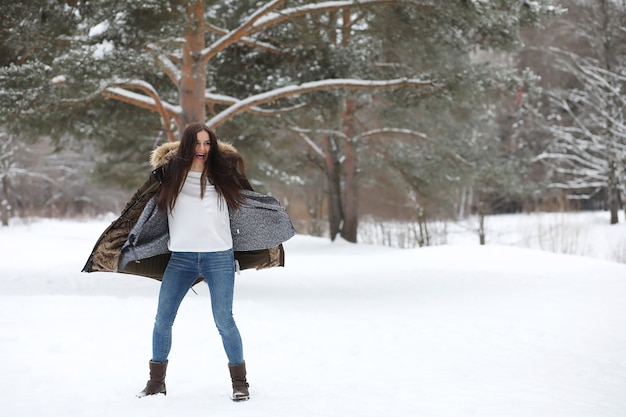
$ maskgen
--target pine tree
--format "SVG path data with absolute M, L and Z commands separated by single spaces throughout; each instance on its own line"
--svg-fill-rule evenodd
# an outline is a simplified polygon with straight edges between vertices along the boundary
M 117 133 L 119 143 L 143 147 L 161 132 L 172 141 L 189 121 L 206 120 L 210 126 L 244 136 L 260 127 L 285 128 L 282 121 L 287 119 L 301 127 L 336 132 L 315 139 L 325 141 L 324 152 L 333 160 L 326 168 L 338 198 L 337 219 L 330 223 L 347 225 L 343 237 L 355 241 L 358 210 L 357 198 L 358 148 L 353 139 L 385 126 L 394 118 L 400 128 L 421 126 L 412 119 L 428 114 L 412 109 L 403 113 L 403 117 L 392 117 L 385 104 L 403 102 L 409 107 L 424 105 L 424 93 L 438 92 L 453 104 L 463 89 L 470 54 L 477 48 L 510 50 L 517 45 L 519 27 L 534 23 L 543 14 L 554 11 L 547 1 L 462 1 L 428 2 L 415 0 L 397 1 L 372 0 L 333 2 L 286 1 L 254 2 L 184 0 L 119 2 L 110 0 L 64 2 L 37 0 L 20 10 L 8 9 L 7 32 L 27 24 L 32 33 L 39 25 L 47 47 L 27 43 L 39 35 L 26 36 L 21 48 L 1 70 L 0 102 L 5 120 L 37 115 L 33 124 L 43 129 L 54 125 L 53 134 L 60 137 L 64 134 L 101 137 L 113 132 L 115 125 L 129 126 L 126 131 Z M 147 109 L 157 117 L 156 126 L 146 119 L 130 128 L 131 108 Z M 110 105 L 120 101 L 133 106 L 121 107 L 113 122 L 105 117 Z M 245 114 L 248 127 L 233 126 L 229 121 Z M 377 115 L 360 127 L 358 116 Z M 398 93 L 372 95 L 368 93 L 391 88 Z M 275 116 L 261 123 L 252 116 Z M 111 99 L 104 105 L 101 97 Z

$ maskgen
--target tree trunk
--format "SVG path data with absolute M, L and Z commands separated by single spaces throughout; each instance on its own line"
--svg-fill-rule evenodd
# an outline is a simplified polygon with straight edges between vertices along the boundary
M 417 219 L 419 227 L 419 231 L 420 233 L 418 239 L 418 243 L 419 247 L 430 246 L 430 238 L 425 216 L 424 210 L 422 206 L 418 204 L 416 208 L 417 214 Z
M 353 99 L 346 99 L 345 104 L 344 111 L 342 115 L 343 119 L 344 131 L 346 138 L 344 145 L 345 190 L 344 211 L 344 223 L 341 232 L 341 236 L 346 240 L 353 243 L 357 243 L 358 217 L 358 165 L 356 145 L 351 139 L 354 135 L 354 120 L 355 104 Z
M 311 192 L 306 195 L 308 203 L 307 202 L 308 212 L 311 219 L 311 224 L 309 234 L 315 236 L 323 236 L 324 231 L 323 228 L 323 206 L 324 198 L 323 187 Z
M 8 226 L 8 224 L 10 213 L 10 205 L 8 199 L 8 192 L 9 190 L 8 179 L 6 175 L 2 177 L 2 194 L 4 197 L 0 202 L 0 214 L 2 226 Z
M 479 241 L 480 245 L 485 245 L 486 241 L 484 223 L 485 214 L 484 205 L 484 204 L 481 198 L 478 203 L 478 207 L 479 225 L 478 229 Z
M 322 140 L 325 156 L 325 172 L 327 177 L 328 191 L 328 212 L 330 237 L 331 241 L 335 240 L 341 229 L 341 224 L 343 217 L 343 213 L 341 197 L 341 175 L 340 164 L 337 155 L 337 147 L 335 142 L 328 134 L 324 134 Z
M 608 168 L 609 168 L 608 177 L 608 185 L 607 189 L 608 199 L 608 203 L 610 214 L 610 224 L 617 224 L 619 221 L 618 217 L 619 207 L 619 190 L 617 178 L 617 163 L 615 159 L 614 155 L 609 155 Z M 609 152 L 611 152 L 611 147 L 609 147 Z
M 204 94 L 206 89 L 206 62 L 200 58 L 200 54 L 205 46 L 205 36 L 203 22 L 204 0 L 193 2 L 187 6 L 188 25 L 184 29 L 184 37 L 186 41 L 183 45 L 182 50 L 183 51 L 181 68 L 182 72 L 179 88 L 180 103 L 182 108 L 182 119 L 176 121 L 179 132 L 181 135 L 186 125 L 190 123 L 199 122 L 205 122 L 206 116 L 206 106 Z
M 357 159 L 356 144 L 351 140 L 355 133 L 355 117 L 356 105 L 354 99 L 350 98 L 345 100 L 342 116 L 343 132 L 345 136 L 344 149 L 345 188 L 344 201 L 344 222 L 341 231 L 341 235 L 347 242 L 357 243 L 358 219 L 358 180 L 357 175 L 358 163 Z M 344 9 L 342 13 L 342 35 L 341 44 L 344 48 L 351 42 L 352 21 L 352 15 L 350 9 Z
M 356 151 L 354 142 L 350 140 L 346 140 L 344 148 L 345 150 L 345 192 L 344 215 L 344 223 L 341 232 L 341 236 L 346 240 L 353 243 L 357 243 L 358 217 L 358 194 L 357 161 Z
M 9 205 L 7 200 L 2 200 L 0 203 L 0 214 L 1 222 L 2 226 L 8 226 L 9 216 Z
M 605 134 L 607 144 L 608 188 L 607 186 L 608 203 L 610 214 L 610 224 L 616 224 L 620 221 L 618 219 L 619 205 L 619 186 L 618 167 L 616 155 L 618 154 L 616 147 L 617 142 L 617 138 L 611 133 L 613 129 L 613 121 L 609 118 L 606 119 L 607 126 Z M 613 11 L 608 1 L 601 1 L 599 5 L 602 13 L 603 52 L 604 60 L 604 69 L 609 73 L 613 72 L 611 61 L 611 57 L 615 55 L 613 48 L 613 40 L 611 35 L 613 31 L 611 22 Z M 609 108 L 609 112 L 613 112 L 613 109 L 621 109 L 620 103 L 611 96 L 607 101 Z M 608 83 L 613 84 L 609 79 Z

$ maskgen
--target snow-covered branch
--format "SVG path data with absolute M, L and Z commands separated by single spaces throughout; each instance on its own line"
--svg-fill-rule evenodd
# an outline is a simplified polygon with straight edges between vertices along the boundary
M 180 70 L 172 61 L 169 56 L 162 51 L 157 45 L 153 43 L 146 44 L 146 49 L 154 54 L 155 54 L 155 59 L 158 66 L 168 77 L 176 87 L 178 87 L 182 75 Z
M 326 129 L 304 129 L 296 127 L 291 127 L 290 130 L 298 134 L 311 148 L 319 156 L 323 158 L 324 156 L 324 151 L 306 134 L 312 132 L 332 135 L 355 142 L 382 135 L 404 135 L 427 141 L 436 145 L 441 147 L 440 143 L 430 138 L 426 134 L 408 129 L 396 128 L 382 128 L 369 130 L 351 138 L 347 137 L 344 133 L 336 130 Z M 458 161 L 471 166 L 472 164 L 458 154 L 450 151 L 444 147 L 444 151 Z
M 472 164 L 460 155 L 444 147 L 437 141 L 432 139 L 424 133 L 408 129 L 398 128 L 380 128 L 378 129 L 373 129 L 360 134 L 351 139 L 354 141 L 362 140 L 373 137 L 384 135 L 403 135 L 426 141 L 435 145 L 443 148 L 444 152 L 451 156 L 458 161 L 464 164 L 472 166 Z
M 30 169 L 11 167 L 6 174 L 7 177 L 13 177 L 20 176 L 34 178 L 42 180 L 55 185 L 58 185 L 57 182 L 52 179 L 48 175 L 36 172 Z
M 272 53 L 278 54 L 282 52 L 282 50 L 273 45 L 263 41 L 259 41 L 251 37 L 243 36 L 239 42 L 244 45 L 259 49 L 267 52 Z M 223 29 L 211 24 L 205 24 L 205 26 L 209 31 L 222 36 L 227 35 L 230 31 Z
M 264 116 L 273 116 L 286 113 L 305 107 L 307 103 L 301 103 L 296 105 L 275 109 L 265 109 L 255 106 L 248 109 L 247 112 L 252 114 Z M 221 94 L 209 93 L 205 93 L 205 101 L 209 104 L 234 105 L 242 101 L 231 96 Z
M 295 17 L 301 16 L 313 13 L 327 12 L 331 12 L 353 7 L 391 5 L 404 5 L 428 10 L 432 10 L 438 7 L 429 1 L 425 2 L 390 0 L 363 0 L 359 1 L 334 1 L 322 2 L 284 9 L 278 12 L 268 14 L 254 24 L 252 31 L 258 31 L 289 19 Z
M 263 93 L 251 96 L 231 106 L 207 121 L 207 125 L 213 128 L 218 126 L 238 114 L 245 111 L 252 107 L 276 101 L 282 98 L 295 96 L 312 92 L 337 89 L 368 90 L 372 90 L 403 87 L 436 88 L 434 82 L 414 79 L 401 78 L 390 80 L 367 80 L 345 79 L 331 79 L 311 82 L 283 87 Z
M 587 137 L 592 138 L 595 136 L 588 128 L 584 122 L 579 119 L 581 118 L 577 116 L 571 108 L 568 102 L 560 97 L 557 97 L 551 94 L 550 97 L 556 105 L 560 107 L 570 115 L 576 124 Z
M 559 164 L 563 164 L 567 163 L 571 166 L 575 166 L 576 173 L 580 173 L 583 169 L 583 167 L 587 169 L 597 169 L 597 164 L 588 160 L 580 155 L 576 155 L 569 153 L 550 152 L 546 152 L 537 156 L 534 160 L 537 161 L 558 161 Z
M 304 129 L 297 127 L 290 127 L 290 131 L 291 130 L 298 134 L 307 144 L 319 157 L 324 158 L 324 153 L 323 149 L 316 144 L 307 134 L 313 131 L 309 129 Z
M 271 12 L 282 5 L 287 0 L 273 0 L 253 13 L 244 23 L 221 38 L 208 47 L 201 51 L 200 56 L 201 60 L 207 61 L 232 44 L 237 42 L 247 35 L 248 29 L 253 26 L 255 22 L 265 15 Z
M 331 12 L 353 7 L 392 5 L 404 5 L 429 10 L 436 9 L 432 2 L 423 2 L 395 0 L 371 0 L 349 1 L 329 1 L 283 9 L 275 12 L 277 8 L 284 4 L 286 0 L 273 0 L 258 10 L 237 28 L 229 32 L 213 26 L 206 26 L 209 30 L 223 35 L 221 38 L 203 50 L 200 55 L 202 60 L 207 61 L 232 44 L 239 42 L 268 50 L 272 52 L 281 52 L 278 48 L 255 40 L 249 36 L 257 32 L 292 18 L 314 13 Z
M 180 109 L 161 100 L 155 88 L 150 84 L 142 80 L 133 80 L 129 81 L 114 83 L 115 87 L 108 87 L 103 92 L 104 96 L 151 110 L 160 114 L 164 129 L 167 134 L 170 141 L 176 141 L 171 126 L 170 119 L 179 117 L 181 113 Z M 138 94 L 128 90 L 133 89 L 141 91 L 147 95 Z
M 361 140 L 371 137 L 388 134 L 397 134 L 404 135 L 424 140 L 435 143 L 435 141 L 431 140 L 426 134 L 408 129 L 396 128 L 381 128 L 379 129 L 373 129 L 358 135 L 353 138 L 354 141 Z
M 108 81 L 102 81 L 97 89 L 90 94 L 87 95 L 80 98 L 70 99 L 61 99 L 58 103 L 69 106 L 82 105 L 93 101 L 101 97 L 104 91 L 107 87 L 109 85 Z

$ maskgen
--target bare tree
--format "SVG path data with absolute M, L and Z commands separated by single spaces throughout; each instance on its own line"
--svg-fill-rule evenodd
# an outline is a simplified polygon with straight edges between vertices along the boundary
M 626 101 L 622 95 L 626 86 L 626 3 L 620 1 L 594 0 L 579 3 L 578 14 L 562 24 L 573 30 L 567 35 L 577 38 L 579 45 L 568 43 L 562 47 L 550 47 L 546 50 L 553 56 L 556 69 L 570 77 L 573 82 L 550 94 L 551 102 L 556 111 L 547 118 L 552 122 L 547 126 L 554 138 L 548 149 L 537 158 L 548 164 L 556 174 L 549 186 L 569 190 L 571 199 L 587 199 L 606 193 L 611 224 L 618 223 L 619 204 L 626 194 L 625 164 L 626 160 Z

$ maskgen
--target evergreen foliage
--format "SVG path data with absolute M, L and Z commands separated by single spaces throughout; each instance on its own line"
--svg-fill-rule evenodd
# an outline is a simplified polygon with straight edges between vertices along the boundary
M 60 149 L 68 145 L 89 149 L 98 165 L 91 171 L 101 184 L 133 186 L 144 178 L 147 155 L 153 145 L 171 136 L 188 118 L 181 73 L 200 66 L 200 56 L 213 48 L 218 52 L 205 62 L 205 91 L 196 92 L 205 98 L 207 119 L 217 115 L 239 100 L 287 86 L 329 79 L 383 80 L 403 78 L 427 81 L 432 88 L 411 86 L 386 90 L 321 89 L 302 95 L 291 95 L 258 107 L 250 107 L 219 125 L 219 136 L 237 146 L 248 162 L 250 176 L 262 190 L 275 190 L 301 202 L 310 217 L 311 230 L 319 231 L 320 213 L 328 210 L 330 189 L 336 185 L 339 223 L 352 223 L 344 238 L 354 239 L 357 189 L 391 188 L 387 195 L 414 209 L 416 194 L 429 216 L 453 216 L 466 210 L 459 196 L 471 189 L 481 199 L 467 203 L 467 207 L 504 198 L 511 200 L 527 198 L 528 160 L 534 156 L 518 128 L 529 115 L 513 104 L 521 87 L 527 94 L 535 85 L 531 72 L 520 72 L 509 59 L 522 45 L 519 31 L 563 10 L 550 1 L 482 0 L 440 1 L 357 2 L 349 8 L 336 8 L 337 2 L 328 2 L 329 10 L 310 11 L 327 3 L 295 0 L 279 6 L 277 12 L 290 17 L 250 33 L 222 50 L 216 46 L 228 32 L 244 24 L 257 12 L 276 3 L 250 0 L 198 2 L 184 0 L 80 1 L 36 0 L 20 7 L 2 0 L 0 77 L 0 120 L 7 131 L 20 137 L 50 136 Z M 186 50 L 194 38 L 203 49 L 200 54 Z M 155 103 L 164 103 L 168 116 L 143 109 L 155 110 Z M 192 37 L 200 27 L 203 40 Z M 339 176 L 331 180 L 330 168 Z M 195 14 L 197 4 L 205 7 Z M 499 211 L 496 203 L 488 210 Z M 111 88 L 124 89 L 124 95 Z

